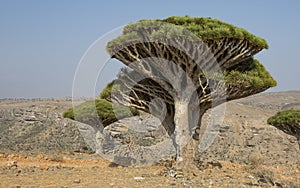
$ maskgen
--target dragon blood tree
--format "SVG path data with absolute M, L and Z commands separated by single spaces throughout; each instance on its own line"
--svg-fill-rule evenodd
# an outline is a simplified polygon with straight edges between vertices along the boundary
M 197 17 L 193 18 L 188 16 L 180 17 L 175 16 L 160 20 L 142 20 L 135 23 L 131 23 L 124 27 L 122 34 L 107 44 L 107 50 L 112 57 L 120 61 L 128 67 L 115 82 L 110 100 L 117 103 L 135 108 L 152 114 L 160 119 L 173 141 L 176 151 L 176 161 L 185 161 L 184 157 L 189 157 L 186 148 L 192 143 L 199 139 L 199 131 L 201 127 L 201 118 L 207 110 L 228 101 L 245 97 L 261 92 L 276 85 L 276 82 L 260 63 L 253 56 L 262 50 L 268 48 L 266 41 L 242 29 L 215 19 Z
M 300 110 L 284 110 L 286 111 L 281 111 L 276 114 L 268 119 L 267 121 L 268 123 L 269 124 L 273 126 L 287 134 L 296 137 L 298 141 L 299 149 L 300 151 Z

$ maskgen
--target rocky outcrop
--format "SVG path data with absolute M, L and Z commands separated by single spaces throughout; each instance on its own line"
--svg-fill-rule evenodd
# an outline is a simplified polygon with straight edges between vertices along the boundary
M 67 151 L 75 152 L 73 151 L 91 152 L 91 151 L 80 134 L 77 127 L 77 122 L 62 118 L 61 112 L 71 105 L 71 101 L 67 99 L 58 99 L 48 100 L 50 99 L 41 100 L 34 99 L 28 100 L 23 100 L 0 100 L 0 152 L 16 153 L 23 152 L 29 154 L 46 153 Z
M 159 119 L 152 116 L 142 116 L 138 117 L 131 117 L 122 119 L 102 129 L 95 126 L 79 123 L 79 129 L 82 135 L 91 148 L 94 148 L 95 152 L 104 158 L 117 164 L 125 166 L 146 166 L 160 163 L 162 159 L 167 159 L 175 155 L 175 150 L 172 141 L 166 132 Z

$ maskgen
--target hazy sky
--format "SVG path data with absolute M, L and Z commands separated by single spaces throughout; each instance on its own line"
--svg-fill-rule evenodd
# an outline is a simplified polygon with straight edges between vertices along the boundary
M 278 82 L 278 86 L 268 91 L 300 90 L 300 64 L 299 60 L 300 48 L 300 1 L 260 0 L 245 1 L 239 0 L 212 0 L 206 1 L 196 0 L 184 1 L 166 0 L 136 1 L 112 0 L 106 1 L 76 0 L 0 0 L 0 98 L 8 98 L 63 97 L 72 95 L 72 87 L 75 71 L 82 57 L 92 43 L 107 32 L 133 21 L 150 18 L 163 18 L 174 15 L 184 15 L 210 17 L 224 21 L 246 29 L 254 34 L 265 38 L 271 47 L 256 56 L 265 66 Z M 112 76 L 111 70 L 120 66 L 112 64 L 106 69 L 105 74 Z M 100 86 L 108 81 L 100 78 Z

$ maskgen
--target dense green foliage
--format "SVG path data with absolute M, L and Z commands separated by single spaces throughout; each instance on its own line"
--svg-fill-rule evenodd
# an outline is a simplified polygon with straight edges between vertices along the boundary
M 63 113 L 63 117 L 68 118 L 89 124 L 94 123 L 97 121 L 95 120 L 100 120 L 104 126 L 108 126 L 107 125 L 116 121 L 119 119 L 132 116 L 133 115 L 137 115 L 140 113 L 135 109 L 126 107 L 121 105 L 115 104 L 112 103 L 106 100 L 100 99 L 101 100 L 96 100 L 88 101 L 79 105 L 69 109 L 65 112 Z
M 239 28 L 231 24 L 226 23 L 216 19 L 196 17 L 194 18 L 187 16 L 183 17 L 173 16 L 163 20 L 162 21 L 170 23 L 177 25 L 181 25 L 199 37 L 204 40 L 209 39 L 215 40 L 219 40 L 223 38 L 232 38 L 243 39 L 248 40 L 251 44 L 259 46 L 262 48 L 268 48 L 268 46 L 267 42 L 263 39 L 252 34 L 246 30 L 241 28 Z
M 204 41 L 209 40 L 213 40 L 217 41 L 221 40 L 225 38 L 232 38 L 242 40 L 247 40 L 251 45 L 259 47 L 263 49 L 267 49 L 268 45 L 265 40 L 252 34 L 246 30 L 227 23 L 221 21 L 216 19 L 199 17 L 179 16 L 173 16 L 165 19 L 147 20 L 141 20 L 135 23 L 131 23 L 124 27 L 123 34 L 115 39 L 108 43 L 107 48 L 109 49 L 114 47 L 128 42 L 132 42 L 142 40 L 143 36 L 140 35 L 145 31 L 151 31 L 150 38 L 154 39 L 163 37 L 164 38 L 183 35 L 184 36 L 191 36 L 181 27 L 174 27 L 173 25 L 165 24 L 163 23 L 168 23 L 177 25 L 182 26 L 190 32 Z
M 277 85 L 277 83 L 270 74 L 265 68 L 258 60 L 254 59 L 255 60 L 250 60 L 253 62 L 245 62 L 247 63 L 251 63 L 252 65 L 249 70 L 244 70 L 242 71 L 237 68 L 230 71 L 225 71 L 224 74 L 225 81 L 229 84 L 239 86 L 237 85 L 250 86 L 253 88 L 266 88 L 273 87 Z
M 268 124 L 275 125 L 289 125 L 293 126 L 298 125 L 300 126 L 300 110 L 287 110 L 279 112 L 277 114 L 271 117 L 267 120 Z

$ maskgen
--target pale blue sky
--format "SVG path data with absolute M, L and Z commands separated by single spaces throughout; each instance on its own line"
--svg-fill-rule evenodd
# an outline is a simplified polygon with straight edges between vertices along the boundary
M 255 34 L 264 38 L 268 41 L 270 49 L 261 52 L 257 57 L 265 66 L 278 82 L 278 86 L 268 91 L 300 90 L 300 64 L 299 60 L 300 48 L 300 1 L 260 0 L 247 1 L 237 0 L 215 0 L 203 1 L 197 0 L 183 1 L 165 0 L 137 1 L 133 0 L 121 1 L 112 0 L 106 1 L 74 0 L 0 0 L 0 98 L 11 98 L 60 97 L 71 96 L 73 80 L 76 68 L 82 56 L 92 43 L 107 32 L 133 21 L 150 18 L 163 18 L 174 15 L 182 15 L 199 16 L 216 18 L 246 29 Z M 99 81 L 105 83 L 107 79 Z

